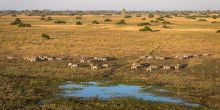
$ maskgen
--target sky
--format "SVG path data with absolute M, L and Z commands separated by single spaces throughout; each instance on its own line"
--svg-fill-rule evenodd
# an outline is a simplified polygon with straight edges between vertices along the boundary
M 23 10 L 27 9 L 31 10 L 36 9 L 42 10 L 40 9 L 60 10 L 111 10 L 119 10 L 123 9 L 132 10 L 143 10 L 147 11 L 154 10 L 159 10 L 163 11 L 168 10 L 172 11 L 173 10 L 208 10 L 206 9 L 215 10 L 220 10 L 220 0 L 0 0 L 0 10 Z

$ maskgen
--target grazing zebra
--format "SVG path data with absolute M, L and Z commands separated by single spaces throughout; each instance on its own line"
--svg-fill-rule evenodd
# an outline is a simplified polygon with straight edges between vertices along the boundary
M 97 70 L 98 68 L 98 66 L 94 66 L 93 64 L 90 64 L 92 70 Z
M 8 56 L 6 57 L 8 60 L 12 60 L 14 58 L 12 56 Z
M 102 67 L 107 68 L 109 68 L 109 65 L 107 64 L 102 64 Z

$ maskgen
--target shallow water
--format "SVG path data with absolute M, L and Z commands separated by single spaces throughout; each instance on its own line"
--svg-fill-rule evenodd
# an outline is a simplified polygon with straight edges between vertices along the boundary
M 102 83 L 96 82 L 82 82 L 79 84 L 69 82 L 59 87 L 64 91 L 61 94 L 61 96 L 66 97 L 76 97 L 87 98 L 98 97 L 98 98 L 106 100 L 111 98 L 130 97 L 138 99 L 142 99 L 142 100 L 159 102 L 166 103 L 170 103 L 181 104 L 181 105 L 197 107 L 200 105 L 198 104 L 190 103 L 185 100 L 179 98 L 160 96 L 156 95 L 148 91 L 143 91 L 143 87 L 142 86 L 128 85 L 120 84 L 116 85 L 106 86 Z M 169 90 L 161 89 L 157 89 L 160 91 L 167 91 Z

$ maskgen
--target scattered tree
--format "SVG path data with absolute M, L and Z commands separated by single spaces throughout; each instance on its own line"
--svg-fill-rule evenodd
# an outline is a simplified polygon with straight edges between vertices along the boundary
M 11 21 L 10 25 L 16 25 L 22 23 L 20 19 L 21 18 L 17 18 L 12 22 Z
M 60 21 L 56 21 L 53 23 L 60 24 L 65 24 L 67 22 L 63 21 L 59 20 Z
M 137 24 L 137 26 L 151 26 L 151 24 L 147 22 L 145 22 Z

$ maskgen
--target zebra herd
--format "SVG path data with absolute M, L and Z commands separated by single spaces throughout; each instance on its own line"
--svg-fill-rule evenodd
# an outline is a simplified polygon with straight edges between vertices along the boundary
M 140 62 L 144 60 L 159 60 L 163 61 L 169 59 L 174 59 L 181 60 L 185 59 L 196 58 L 204 56 L 208 56 L 211 54 L 183 54 L 183 55 L 172 57 L 167 57 L 155 56 L 149 55 L 151 56 L 143 56 L 139 57 L 137 61 L 133 63 L 132 64 L 130 68 L 132 70 L 136 70 L 141 68 L 145 68 L 145 71 L 152 71 L 161 69 L 164 70 L 178 70 L 186 67 L 188 65 L 186 64 L 178 64 L 169 66 L 165 65 L 160 66 L 148 64 L 148 63 L 141 64 Z M 94 57 L 88 58 L 80 57 L 82 58 L 78 58 L 78 63 L 74 63 L 70 62 L 67 64 L 67 67 L 74 68 L 82 67 L 80 66 L 82 65 L 90 66 L 91 71 L 92 70 L 96 70 L 100 68 L 108 68 L 110 67 L 108 63 L 107 62 L 107 57 Z M 23 59 L 26 61 L 33 62 L 50 61 L 56 60 L 58 61 L 62 61 L 63 59 L 64 58 L 56 57 L 41 56 L 37 56 L 35 57 L 24 57 Z M 7 56 L 6 58 L 11 61 L 12 60 L 16 58 L 17 57 Z
M 186 54 L 178 56 L 173 57 L 175 58 L 169 57 L 153 56 L 143 56 L 139 57 L 139 60 L 138 58 L 137 62 L 132 63 L 131 67 L 129 68 L 132 70 L 136 70 L 140 68 L 145 68 L 145 71 L 152 71 L 161 69 L 164 70 L 178 70 L 182 68 L 184 68 L 188 65 L 186 64 L 181 64 L 177 63 L 176 65 L 167 66 L 167 65 L 160 66 L 148 64 L 144 63 L 146 64 L 140 64 L 139 62 L 143 61 L 144 60 L 160 60 L 175 59 L 181 60 L 184 59 L 197 58 L 203 56 L 209 56 L 209 54 L 208 54 L 204 53 L 206 54 Z
M 109 68 L 109 64 L 105 63 L 107 62 L 107 58 L 103 57 L 96 57 L 88 59 L 87 59 L 83 57 L 81 58 L 79 58 L 80 65 L 81 64 L 86 64 L 90 66 L 91 70 L 96 70 L 100 68 Z M 67 66 L 71 68 L 78 68 L 79 66 L 79 64 L 77 63 L 68 63 L 68 65 Z M 96 64 L 93 62 L 101 62 L 101 64 Z

